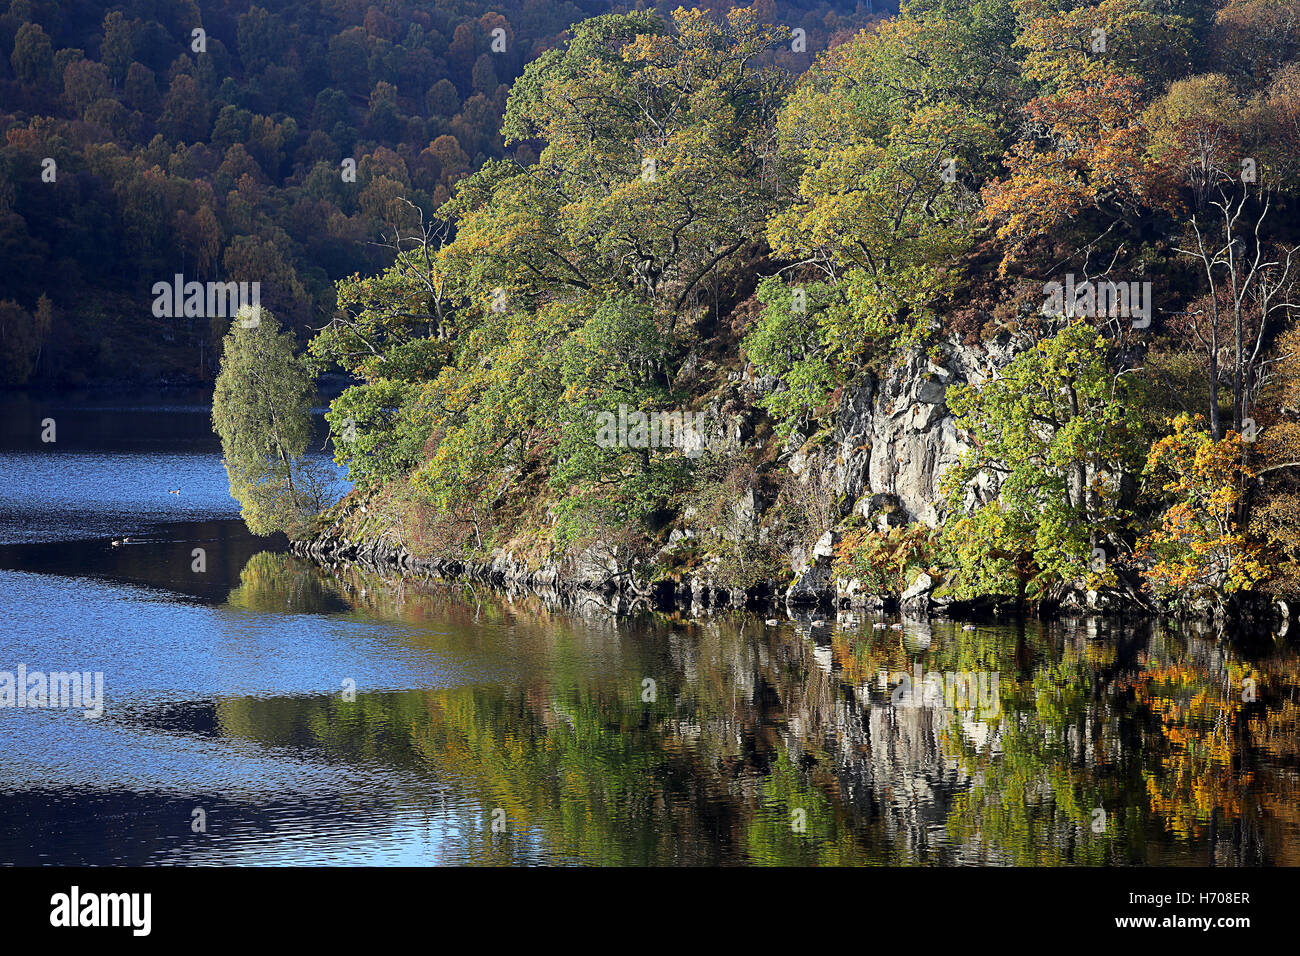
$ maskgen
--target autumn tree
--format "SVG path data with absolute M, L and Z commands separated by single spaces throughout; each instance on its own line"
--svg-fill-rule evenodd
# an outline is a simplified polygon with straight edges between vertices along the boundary
M 1244 463 L 1244 436 L 1233 430 L 1216 440 L 1204 427 L 1204 418 L 1182 415 L 1173 422 L 1173 433 L 1162 438 L 1151 447 L 1144 474 L 1154 481 L 1167 504 L 1159 519 L 1159 525 L 1140 541 L 1137 555 L 1149 563 L 1143 572 L 1160 596 L 1181 602 L 1209 601 L 1221 608 L 1236 593 L 1251 589 L 1265 574 L 1258 549 L 1244 534 L 1241 506 L 1248 482 L 1255 477 L 1255 471 Z
M 532 312 L 513 309 L 491 311 L 466 335 L 458 350 L 455 364 L 446 366 L 422 391 L 421 403 L 429 410 L 433 446 L 425 461 L 412 474 L 412 484 L 419 495 L 439 513 L 453 518 L 472 531 L 476 545 L 483 547 L 495 508 L 522 479 L 535 452 L 546 454 L 560 425 L 556 412 L 560 388 L 560 361 L 564 339 L 577 320 L 576 308 L 557 303 Z
M 1221 68 L 1254 83 L 1266 82 L 1276 71 L 1300 55 L 1300 4 L 1293 0 L 1226 0 L 1216 12 L 1211 35 L 1211 45 Z
M 781 113 L 779 127 L 784 160 L 796 178 L 793 201 L 770 220 L 767 234 L 775 252 L 790 260 L 806 260 L 833 280 L 859 270 L 888 298 L 903 299 L 891 286 L 907 289 L 917 274 L 946 264 L 971 241 L 977 207 L 968 183 L 990 170 L 998 141 L 984 111 L 988 99 L 971 92 L 988 87 L 987 72 L 998 68 L 996 59 L 976 49 L 955 54 L 943 36 L 959 24 L 941 19 L 910 20 L 904 17 L 881 25 L 822 55 L 801 81 Z
M 1177 81 L 1143 113 L 1142 124 L 1148 131 L 1148 153 L 1176 185 L 1191 189 L 1193 202 L 1199 207 L 1207 201 L 1213 191 L 1227 179 L 1236 177 L 1242 170 L 1242 103 L 1223 74 L 1206 74 Z
M 1150 10 L 1138 0 L 1103 0 L 1097 3 L 1072 3 L 1063 8 L 1047 0 L 1013 0 L 1020 24 L 1015 46 L 1024 51 L 1019 73 L 1035 94 L 1024 106 L 1024 130 L 1005 156 L 1006 174 L 982 188 L 986 216 L 998 225 L 998 236 L 1005 243 L 1004 270 L 1036 240 L 1072 225 L 1093 229 L 1092 240 L 1119 224 L 1135 228 L 1145 210 L 1167 203 L 1158 166 L 1147 155 L 1147 131 L 1140 121 L 1147 85 L 1171 74 L 1179 63 L 1186 64 L 1192 39 L 1187 19 Z
M 670 360 L 677 349 L 656 324 L 651 306 L 633 296 L 607 298 L 582 310 L 559 352 L 559 377 L 562 388 L 557 404 L 557 417 L 562 423 L 551 485 L 561 492 L 574 488 L 587 492 L 582 500 L 560 501 L 560 513 L 570 519 L 575 508 L 597 509 L 616 524 L 638 528 L 687 485 L 692 465 L 681 449 L 647 441 L 614 445 L 599 440 L 599 421 L 614 421 L 622 405 L 631 410 L 653 409 L 671 405 Z
M 132 26 L 121 11 L 112 11 L 105 15 L 103 23 L 103 37 L 100 44 L 100 60 L 107 68 L 114 83 L 119 84 L 123 82 L 133 61 L 134 46 Z
M 1278 337 L 1272 349 L 1259 404 L 1260 423 L 1253 460 L 1257 479 L 1250 502 L 1248 533 L 1270 557 L 1266 586 L 1269 591 L 1293 599 L 1300 595 L 1300 329 L 1293 325 Z

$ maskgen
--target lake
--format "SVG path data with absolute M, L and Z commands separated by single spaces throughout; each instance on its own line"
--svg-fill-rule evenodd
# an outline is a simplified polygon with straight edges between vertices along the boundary
M 575 614 L 535 596 L 506 596 L 430 580 L 391 581 L 356 570 L 331 573 L 288 554 L 285 540 L 251 537 L 237 516 L 202 396 L 36 399 L 12 394 L 0 402 L 0 671 L 103 673 L 102 717 L 73 708 L 0 707 L 0 864 L 629 864 L 1300 865 L 1300 659 L 1293 636 L 1106 621 L 963 623 L 845 615 L 758 616 L 736 612 L 611 617 L 599 611 Z M 46 419 L 55 421 L 56 442 L 40 440 Z

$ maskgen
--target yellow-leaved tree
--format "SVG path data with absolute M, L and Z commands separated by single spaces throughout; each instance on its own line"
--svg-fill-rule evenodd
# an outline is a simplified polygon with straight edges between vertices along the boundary
M 1150 562 L 1143 572 L 1159 596 L 1184 602 L 1205 601 L 1221 608 L 1236 593 L 1248 590 L 1263 578 L 1266 570 L 1259 557 L 1259 548 L 1246 537 L 1243 526 L 1243 504 L 1247 484 L 1256 474 L 1245 461 L 1245 437 L 1232 430 L 1217 442 L 1204 427 L 1203 418 L 1182 414 L 1172 421 L 1173 432 L 1152 444 L 1144 474 L 1156 480 L 1169 503 L 1160 517 L 1160 525 L 1139 541 L 1138 557 Z

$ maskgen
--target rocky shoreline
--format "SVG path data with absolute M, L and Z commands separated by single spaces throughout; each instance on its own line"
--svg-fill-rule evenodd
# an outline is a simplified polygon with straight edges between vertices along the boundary
M 324 535 L 292 543 L 291 552 L 323 566 L 355 565 L 388 576 L 418 577 L 478 584 L 502 591 L 535 593 L 572 605 L 597 605 L 619 614 L 641 609 L 661 610 L 684 607 L 745 609 L 757 611 L 771 610 L 780 605 L 782 590 L 775 583 L 746 590 L 717 587 L 686 574 L 674 580 L 647 582 L 638 580 L 632 569 L 613 570 L 603 578 L 573 574 L 552 563 L 532 569 L 507 552 L 496 551 L 489 561 L 478 562 L 449 558 L 428 558 L 413 555 L 400 546 L 386 541 L 358 542 Z M 829 595 L 820 595 L 814 600 L 803 600 L 791 603 L 804 608 L 833 606 Z
M 949 601 L 934 598 L 928 591 L 933 582 L 920 582 L 900 597 L 872 595 L 847 590 L 844 581 L 815 585 L 803 579 L 788 588 L 772 580 L 745 590 L 717 586 L 703 576 L 684 574 L 666 580 L 640 580 L 633 569 L 613 571 L 603 578 L 576 574 L 551 563 L 532 569 L 508 552 L 498 551 L 487 561 L 419 557 L 388 541 L 358 543 L 324 534 L 291 543 L 291 553 L 329 569 L 353 565 L 391 579 L 406 577 L 472 584 L 511 594 L 529 593 L 579 610 L 596 609 L 619 615 L 643 610 L 668 611 L 744 610 L 760 614 L 784 613 L 798 619 L 845 612 L 898 614 L 912 619 L 1003 620 L 1026 615 L 1047 619 L 1065 617 L 1149 618 L 1160 617 L 1221 626 L 1230 622 L 1266 627 L 1285 635 L 1290 625 L 1290 608 L 1282 602 L 1257 601 L 1245 603 L 1226 614 L 1217 615 L 1193 608 L 1165 609 L 1145 607 L 1128 600 L 1109 600 L 1090 605 L 1078 599 L 1030 609 L 995 600 Z
M 769 580 L 747 589 L 721 587 L 705 575 L 682 574 L 652 581 L 639 576 L 636 569 L 605 566 L 596 574 L 590 561 L 584 569 L 548 564 L 533 569 L 510 553 L 496 550 L 488 561 L 421 557 L 390 541 L 356 542 L 328 534 L 292 543 L 291 552 L 327 568 L 353 564 L 388 577 L 418 577 L 478 584 L 506 592 L 532 592 L 574 605 L 598 605 L 618 614 L 643 609 L 743 609 L 766 614 L 782 608 L 792 612 L 822 611 L 899 612 L 910 616 L 979 619 L 1011 615 L 1020 610 L 1005 601 L 945 601 L 932 595 L 933 582 L 925 575 L 901 596 L 868 594 L 854 588 L 855 582 L 832 578 L 828 549 L 814 549 L 813 563 L 793 586 Z M 1116 602 L 1101 606 L 1065 605 L 1036 609 L 1045 616 L 1066 613 L 1129 615 L 1142 613 L 1142 609 Z
M 949 340 L 940 348 L 907 352 L 879 373 L 867 373 L 843 388 L 828 426 L 760 442 L 756 425 L 766 417 L 761 400 L 782 386 L 775 379 L 753 376 L 749 369 L 731 374 L 704 411 L 709 447 L 770 462 L 708 519 L 689 508 L 678 518 L 654 564 L 609 551 L 588 550 L 556 562 L 530 563 L 513 552 L 498 549 L 481 559 L 413 555 L 363 502 L 349 499 L 330 511 L 313 535 L 293 544 L 294 552 L 326 566 L 354 562 L 386 573 L 468 581 L 508 590 L 528 590 L 557 595 L 570 603 L 598 603 L 617 611 L 638 608 L 746 608 L 762 612 L 781 607 L 892 612 L 979 620 L 1028 612 L 1040 615 L 1162 616 L 1219 621 L 1235 618 L 1261 621 L 1289 619 L 1289 608 L 1259 596 L 1227 609 L 1209 604 L 1159 608 L 1131 580 L 1102 591 L 1068 589 L 1053 603 L 1024 607 L 1005 597 L 957 601 L 928 573 L 916 573 L 897 594 L 873 594 L 858 580 L 837 575 L 834 556 L 842 534 L 852 527 L 871 527 L 883 532 L 913 523 L 934 527 L 945 519 L 941 477 L 969 447 L 945 401 L 948 387 L 960 383 L 980 383 L 1009 362 L 1024 345 L 1004 333 L 975 345 Z M 744 589 L 725 585 L 717 571 L 717 553 L 744 543 L 766 545 L 786 556 L 788 569 L 778 581 L 771 575 Z M 819 500 L 826 513 L 825 529 L 812 545 L 775 507 L 781 481 L 794 482 L 811 501 Z M 998 479 L 982 473 L 967 489 L 967 505 L 998 495 Z M 680 560 L 695 551 L 697 561 Z

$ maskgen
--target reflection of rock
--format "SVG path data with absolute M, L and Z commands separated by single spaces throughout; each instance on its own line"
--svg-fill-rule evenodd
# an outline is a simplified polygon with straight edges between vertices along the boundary
M 910 617 L 905 618 L 903 636 L 904 645 L 911 654 L 930 649 L 933 637 L 931 625 L 927 619 Z

